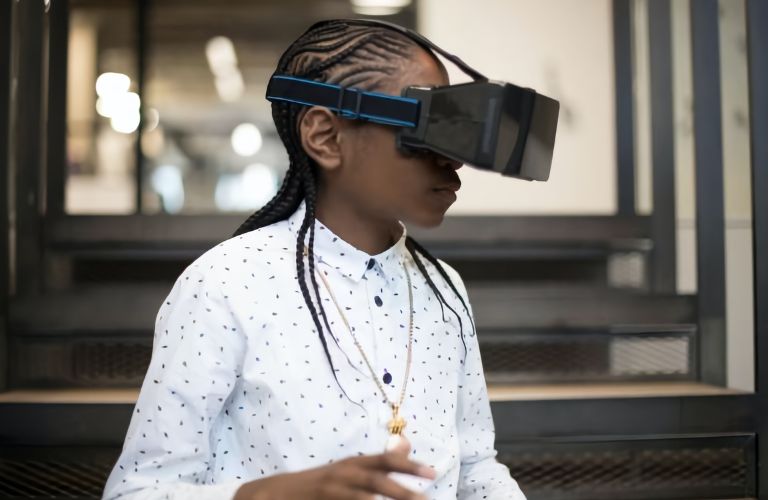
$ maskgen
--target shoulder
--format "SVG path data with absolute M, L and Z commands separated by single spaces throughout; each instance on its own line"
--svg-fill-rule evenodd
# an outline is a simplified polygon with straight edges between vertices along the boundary
M 238 296 L 237 290 L 257 289 L 256 284 L 295 272 L 296 264 L 296 238 L 289 229 L 286 221 L 280 221 L 273 224 L 228 239 L 211 248 L 197 258 L 182 272 L 177 281 L 181 285 L 191 282 L 199 283 L 198 286 L 219 288 L 225 296 Z
M 454 282 L 461 282 L 462 279 L 459 273 L 450 265 L 441 259 L 436 259 L 439 263 Z
M 295 237 L 288 228 L 287 221 L 284 220 L 228 239 L 209 249 L 190 264 L 184 273 L 194 273 L 204 277 L 221 276 L 226 273 L 253 273 L 257 271 L 265 271 L 272 267 L 285 263 L 292 264 L 295 260 L 296 244 Z
M 451 281 L 457 289 L 463 296 L 463 298 L 467 299 L 467 292 L 462 278 L 458 271 L 441 259 L 437 259 L 439 263 L 445 271 Z
M 458 271 L 441 259 L 437 259 L 438 263 L 442 268 L 450 281 L 450 284 L 443 276 L 437 277 L 437 282 L 433 276 L 436 286 L 441 288 L 445 297 L 459 298 L 462 306 L 466 312 L 474 329 L 473 314 L 471 303 L 468 293 L 462 278 Z M 437 268 L 428 272 L 438 274 Z

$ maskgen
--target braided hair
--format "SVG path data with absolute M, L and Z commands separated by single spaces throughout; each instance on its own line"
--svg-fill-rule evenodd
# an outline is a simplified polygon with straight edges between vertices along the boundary
M 393 30 L 378 26 L 358 25 L 348 21 L 330 21 L 313 26 L 293 43 L 279 60 L 275 74 L 288 75 L 372 91 L 377 90 L 385 84 L 388 78 L 397 74 L 405 67 L 413 53 L 419 46 L 409 38 Z M 284 102 L 272 102 L 272 114 L 276 129 L 289 155 L 289 166 L 279 191 L 267 204 L 247 218 L 237 230 L 235 236 L 287 219 L 297 210 L 301 202 L 305 201 L 306 209 L 304 219 L 298 231 L 296 246 L 296 266 L 299 285 L 304 299 L 318 332 L 319 337 L 334 376 L 340 387 L 328 348 L 325 332 L 330 333 L 331 329 L 321 301 L 314 269 L 314 233 L 318 175 L 319 167 L 303 150 L 297 124 L 302 106 Z M 448 303 L 427 271 L 423 258 L 434 267 L 460 301 L 472 325 L 472 336 L 475 331 L 474 323 L 466 303 L 440 262 L 409 235 L 405 246 L 439 302 L 445 320 L 445 306 L 457 317 L 466 356 L 466 346 L 461 315 Z M 307 233 L 310 239 L 307 245 L 309 284 L 305 272 L 304 250 Z M 310 284 L 317 306 L 313 302 L 310 292 Z

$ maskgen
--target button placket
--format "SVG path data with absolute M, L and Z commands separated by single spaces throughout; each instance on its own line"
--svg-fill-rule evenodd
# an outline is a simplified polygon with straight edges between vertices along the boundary
M 384 283 L 380 273 L 373 272 L 373 268 L 368 274 L 368 279 L 364 280 L 369 313 L 371 342 L 374 347 L 371 356 L 375 375 L 381 378 L 384 372 L 383 368 L 386 364 L 386 360 L 390 359 L 385 339 L 381 334 L 386 334 L 390 325 L 388 319 L 384 314 L 384 310 L 376 305 L 376 299 Z M 386 404 L 378 405 L 377 418 L 380 426 L 385 426 L 391 417 L 391 411 Z M 388 395 L 393 398 L 392 387 L 380 379 Z M 387 370 L 392 374 L 393 368 L 386 366 Z M 386 402 L 385 397 L 380 395 L 381 401 Z M 384 330 L 379 330 L 380 326 Z
M 331 299 L 329 291 L 320 286 L 320 297 L 327 317 L 332 329 L 332 334 L 337 340 L 328 339 L 329 348 L 332 343 L 337 345 L 338 350 L 348 366 L 354 369 L 357 377 L 372 378 L 365 364 L 364 359 L 355 345 L 354 340 L 345 325 L 344 320 Z M 359 288 L 359 283 L 356 285 L 334 272 L 324 272 L 330 268 L 321 258 L 315 271 L 321 272 L 329 282 L 330 287 L 334 290 L 334 295 L 339 302 L 339 306 L 343 309 L 350 328 L 353 328 L 356 334 L 360 327 L 359 316 L 353 313 L 355 309 L 362 309 L 366 306 L 360 302 L 355 288 Z M 358 336 L 358 340 L 366 352 L 371 347 L 364 336 Z

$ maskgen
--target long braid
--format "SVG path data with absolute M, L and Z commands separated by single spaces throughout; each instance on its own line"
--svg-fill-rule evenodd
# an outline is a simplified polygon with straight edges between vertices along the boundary
M 406 64 L 411 53 L 417 46 L 413 41 L 402 35 L 386 28 L 357 25 L 335 20 L 306 32 L 294 42 L 279 60 L 275 73 L 289 75 L 376 91 L 389 76 L 395 74 Z M 297 124 L 301 106 L 283 102 L 272 102 L 272 115 L 276 128 L 289 156 L 289 167 L 277 194 L 269 202 L 246 219 L 234 234 L 239 235 L 286 219 L 292 215 L 304 200 L 306 207 L 305 215 L 297 234 L 296 249 L 296 269 L 300 290 L 313 321 L 334 378 L 345 396 L 354 403 L 339 382 L 325 336 L 326 330 L 335 341 L 320 296 L 315 271 L 314 236 L 316 207 L 318 166 L 303 150 Z M 461 318 L 440 293 L 417 254 L 421 254 L 434 266 L 460 299 L 472 322 L 467 305 L 438 261 L 409 236 L 406 245 L 433 292 L 438 298 L 441 308 L 445 305 L 459 318 L 462 342 L 464 338 Z M 307 257 L 308 266 L 304 261 L 305 244 Z
M 306 161 L 300 160 L 301 171 L 310 173 L 304 175 L 304 187 L 307 193 L 307 207 L 304 218 L 298 232 L 296 247 L 296 261 L 298 280 L 301 292 L 315 324 L 325 355 L 331 364 L 332 374 L 337 383 L 346 397 L 355 404 L 359 404 L 351 400 L 337 378 L 336 370 L 334 369 L 327 343 L 318 314 L 318 308 L 326 323 L 325 314 L 319 295 L 319 291 L 314 274 L 314 239 L 315 201 L 316 197 L 315 184 L 312 179 L 313 175 Z M 305 277 L 305 266 L 304 259 L 306 234 L 309 233 L 309 244 L 307 248 L 309 268 L 309 274 L 312 278 L 312 283 L 318 307 L 317 309 L 313 303 Z
M 467 317 L 472 325 L 472 337 L 476 334 L 475 324 L 473 318 L 465 301 L 453 282 L 443 267 L 438 260 L 415 240 L 411 236 L 406 236 L 406 248 L 410 253 L 417 267 L 424 277 L 433 293 L 436 297 L 441 308 L 443 319 L 445 322 L 445 306 L 456 316 L 459 323 L 460 335 L 464 349 L 465 359 L 467 352 L 467 348 L 464 336 L 463 322 L 460 314 L 451 306 L 437 287 L 420 258 L 419 254 L 423 255 L 435 268 L 461 302 Z
M 464 300 L 461 294 L 445 270 L 436 257 L 435 257 L 413 238 L 407 236 L 407 247 L 410 245 L 411 254 L 414 255 L 416 251 L 422 254 L 435 268 L 461 302 L 464 309 L 470 321 L 473 331 L 472 335 L 476 334 L 476 328 L 472 314 L 471 315 L 467 304 Z M 446 303 L 449 309 L 453 310 L 450 306 Z M 435 290 L 438 294 L 440 293 L 436 290 Z

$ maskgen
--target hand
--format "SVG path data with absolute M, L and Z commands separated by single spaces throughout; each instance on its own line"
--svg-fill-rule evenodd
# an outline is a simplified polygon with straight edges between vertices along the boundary
M 396 500 L 421 500 L 427 497 L 405 488 L 386 475 L 391 472 L 405 473 L 433 480 L 436 474 L 431 468 L 407 459 L 407 448 L 398 448 L 382 454 L 349 458 L 324 466 L 295 473 L 279 474 L 244 484 L 236 493 L 234 500 L 323 500 L 327 499 L 340 500 L 371 500 L 380 495 Z

